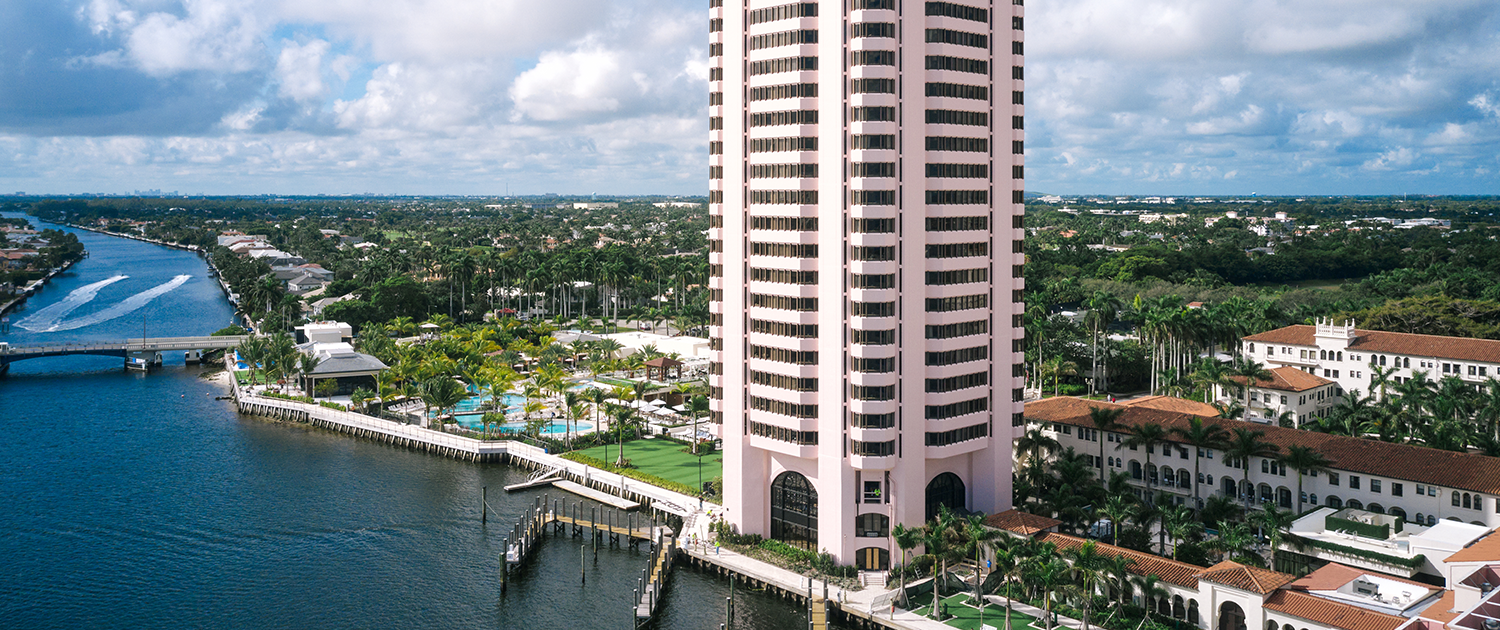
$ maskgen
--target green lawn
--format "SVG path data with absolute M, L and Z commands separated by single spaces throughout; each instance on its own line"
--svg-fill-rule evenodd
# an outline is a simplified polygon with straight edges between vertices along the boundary
M 592 379 L 597 382 L 613 386 L 630 388 L 634 386 L 635 382 L 630 380 L 599 376 Z
M 970 599 L 969 594 L 959 594 L 949 597 L 945 597 L 943 601 L 947 606 L 947 613 L 954 616 L 943 621 L 947 625 L 965 630 L 977 630 L 981 627 L 979 610 L 966 604 Z M 986 605 L 983 616 L 983 625 L 992 626 L 1000 630 L 1004 630 L 1005 611 L 1003 607 L 992 605 Z M 1037 630 L 1037 626 L 1033 626 L 1034 618 L 1014 610 L 1011 613 L 1012 630 Z M 917 615 L 930 616 L 932 594 L 929 592 L 912 598 L 912 604 L 922 606 L 914 611 Z
M 625 454 L 635 469 L 696 488 L 699 480 L 696 458 L 683 450 L 688 446 L 671 441 L 658 439 L 626 441 Z M 722 451 L 702 457 L 702 481 L 707 482 L 722 474 Z M 619 448 L 617 444 L 608 445 L 608 458 L 606 459 L 606 447 L 601 446 L 582 450 L 582 454 L 611 463 L 615 462 Z

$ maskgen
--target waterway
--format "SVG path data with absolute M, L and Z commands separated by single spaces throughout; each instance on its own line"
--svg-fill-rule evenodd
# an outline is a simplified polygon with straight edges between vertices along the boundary
M 119 358 L 65 357 L 16 363 L 0 386 L 0 577 L 0 628 L 454 628 L 581 629 L 630 627 L 632 591 L 647 552 L 605 547 L 580 559 L 580 539 L 550 537 L 502 595 L 497 561 L 508 527 L 541 491 L 506 496 L 499 487 L 522 480 L 523 472 L 502 466 L 460 462 L 393 448 L 311 428 L 240 416 L 228 401 L 215 400 L 227 392 L 176 357 L 151 375 L 124 372 Z M 8 343 L 106 340 L 128 337 L 205 335 L 230 323 L 231 310 L 200 258 L 193 253 L 77 230 L 90 255 L 13 313 Z M 728 583 L 707 575 L 679 568 L 654 627 L 669 630 L 709 630 L 724 622 Z M 796 603 L 737 589 L 735 628 L 759 630 L 806 627 L 806 615 Z M 478 497 L 486 485 L 495 515 L 481 525 Z

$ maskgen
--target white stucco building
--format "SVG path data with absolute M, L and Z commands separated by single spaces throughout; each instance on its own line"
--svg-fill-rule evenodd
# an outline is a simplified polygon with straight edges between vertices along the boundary
M 1381 395 L 1373 383 L 1376 368 L 1390 371 L 1391 385 L 1410 379 L 1415 372 L 1423 372 L 1433 381 L 1452 376 L 1477 386 L 1500 375 L 1500 341 L 1492 340 L 1358 330 L 1351 323 L 1335 324 L 1330 321 L 1319 321 L 1315 326 L 1303 325 L 1290 326 L 1242 338 L 1243 350 L 1248 359 L 1273 367 L 1290 366 L 1335 382 L 1346 392 L 1358 391 L 1362 395 Z
M 889 567 L 893 524 L 922 524 L 940 505 L 991 514 L 1009 507 L 1011 422 L 1019 420 L 1023 157 L 1023 6 L 1019 3 L 882 0 L 823 1 L 729 0 L 710 7 L 710 192 L 711 384 L 713 417 L 723 425 L 727 519 L 735 526 L 867 568 Z

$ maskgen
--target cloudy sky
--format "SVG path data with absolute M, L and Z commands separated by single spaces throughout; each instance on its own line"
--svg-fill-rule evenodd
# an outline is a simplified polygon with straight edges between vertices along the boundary
M 506 193 L 703 194 L 706 189 L 706 0 L 0 0 L 0 193 L 124 192 L 153 188 L 215 194 L 281 193 L 502 194 Z M 1500 3 L 1488 0 L 1037 0 L 1027 5 L 1028 188 L 1039 192 L 1145 194 L 1500 194 Z

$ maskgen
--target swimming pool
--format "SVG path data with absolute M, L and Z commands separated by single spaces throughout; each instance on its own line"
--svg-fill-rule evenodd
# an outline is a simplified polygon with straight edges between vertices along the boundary
M 489 396 L 473 396 L 460 402 L 453 410 L 457 412 L 476 412 L 482 409 L 489 400 Z M 500 408 L 504 409 L 519 408 L 524 405 L 526 400 L 524 396 L 506 393 L 502 396 Z
M 453 415 L 458 424 L 468 429 L 479 431 L 483 430 L 482 414 L 474 413 L 458 413 Z M 520 433 L 526 431 L 526 423 L 522 421 L 512 421 L 490 426 L 491 430 L 502 433 Z M 568 425 L 564 420 L 554 419 L 542 427 L 540 432 L 545 435 L 562 435 L 568 431 Z M 580 433 L 593 429 L 592 423 L 586 422 L 573 422 L 572 427 L 573 434 Z

